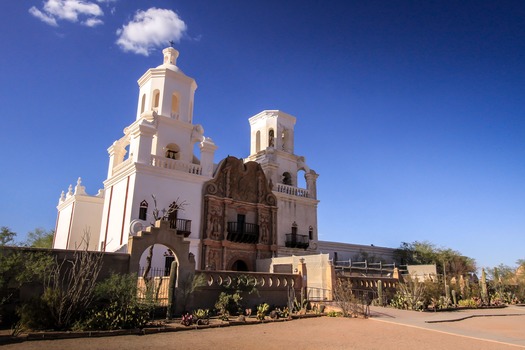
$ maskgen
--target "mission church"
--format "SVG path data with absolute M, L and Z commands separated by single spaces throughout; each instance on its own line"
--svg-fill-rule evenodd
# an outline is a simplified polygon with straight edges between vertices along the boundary
M 124 130 L 124 134 L 108 148 L 109 164 L 104 188 L 95 195 L 88 195 L 79 177 L 76 185 L 60 195 L 53 247 L 57 249 L 84 249 L 107 252 L 128 252 L 128 239 L 149 227 L 159 218 L 167 221 L 176 234 L 182 236 L 195 260 L 197 270 L 218 270 L 258 271 L 258 261 L 282 257 L 328 254 L 331 259 L 348 258 L 364 250 L 379 257 L 390 258 L 392 249 L 319 241 L 317 215 L 317 173 L 307 165 L 305 158 L 294 153 L 294 128 L 297 118 L 278 110 L 265 110 L 249 118 L 251 132 L 250 155 L 243 159 L 230 156 L 215 163 L 214 154 L 217 147 L 210 136 L 205 136 L 203 126 L 194 123 L 193 112 L 196 82 L 177 66 L 178 51 L 171 46 L 163 50 L 163 63 L 157 67 L 148 70 L 138 79 L 139 93 L 136 119 Z M 173 252 L 166 246 L 154 244 L 153 266 L 164 267 L 174 260 Z M 144 266 L 146 255 L 145 251 L 140 264 Z M 300 188 L 298 182 L 306 183 L 306 188 Z

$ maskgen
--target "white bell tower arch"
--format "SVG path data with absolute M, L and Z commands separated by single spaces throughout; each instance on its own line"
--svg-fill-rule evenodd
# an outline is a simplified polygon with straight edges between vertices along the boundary
M 317 246 L 317 196 L 317 182 L 318 174 L 307 166 L 305 158 L 294 153 L 294 127 L 297 119 L 293 116 L 278 110 L 265 110 L 250 118 L 249 121 L 251 130 L 250 155 L 246 160 L 259 162 L 277 198 L 278 204 L 278 236 L 279 252 L 284 255 L 297 254 L 295 250 L 299 246 L 303 249 L 307 244 L 309 249 L 315 250 Z M 304 176 L 305 186 L 300 186 L 299 176 Z M 288 238 L 292 235 L 297 238 L 291 242 Z

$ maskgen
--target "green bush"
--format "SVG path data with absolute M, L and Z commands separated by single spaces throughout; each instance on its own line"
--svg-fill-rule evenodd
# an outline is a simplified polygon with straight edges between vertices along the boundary
M 341 317 L 342 315 L 342 313 L 341 312 L 337 312 L 337 311 L 332 310 L 330 311 L 326 314 L 329 317 Z
M 137 276 L 133 274 L 123 275 L 117 274 L 113 274 L 108 278 L 96 285 L 95 291 L 94 306 L 84 319 L 76 323 L 76 329 L 95 330 L 132 329 L 144 327 L 149 320 L 150 309 L 146 303 L 141 303 L 137 296 Z
M 242 309 L 242 297 L 239 292 L 232 293 L 232 294 L 221 292 L 215 304 L 215 309 L 216 307 L 218 313 L 224 318 L 226 318 L 230 315 L 236 314 L 240 314 Z
M 77 324 L 75 328 L 85 330 L 104 330 L 127 329 L 142 328 L 149 322 L 149 310 L 146 308 L 139 305 L 120 305 L 115 301 L 108 306 L 91 312 L 85 320 Z
M 478 303 L 475 299 L 469 298 L 469 299 L 458 300 L 458 305 L 459 307 L 472 308 L 476 308 L 478 307 Z
M 266 303 L 265 303 L 257 306 L 257 319 L 260 320 L 264 320 L 267 313 L 269 309 L 269 305 Z
M 25 303 L 18 307 L 16 312 L 19 317 L 19 321 L 22 328 L 26 329 L 35 330 L 39 330 L 54 329 L 54 321 L 51 316 L 49 308 L 47 304 L 40 298 L 34 298 L 29 301 Z

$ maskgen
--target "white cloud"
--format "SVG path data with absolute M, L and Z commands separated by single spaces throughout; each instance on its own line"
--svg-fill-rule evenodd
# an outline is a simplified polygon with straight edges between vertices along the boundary
M 132 21 L 118 29 L 116 33 L 118 37 L 116 43 L 126 52 L 131 52 L 148 56 L 151 51 L 156 48 L 168 45 L 169 41 L 179 42 L 187 28 L 185 23 L 179 17 L 175 12 L 165 9 L 151 8 L 145 11 L 137 11 Z
M 55 27 L 59 25 L 57 23 L 55 19 L 55 18 L 45 14 L 33 6 L 29 9 L 29 13 L 33 15 L 35 17 L 41 20 L 45 23 Z
M 88 19 L 81 24 L 83 24 L 89 27 L 92 27 L 103 24 L 103 21 L 97 18 L 90 18 Z
M 57 20 L 66 20 L 73 23 L 79 23 L 91 27 L 104 23 L 99 17 L 103 16 L 104 14 L 100 6 L 93 2 L 82 0 L 46 0 L 44 2 L 42 11 L 33 6 L 29 11 L 32 15 L 46 23 L 53 26 L 58 26 Z

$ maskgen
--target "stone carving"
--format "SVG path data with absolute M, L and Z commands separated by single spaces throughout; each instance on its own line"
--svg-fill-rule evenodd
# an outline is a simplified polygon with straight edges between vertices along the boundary
M 216 240 L 220 240 L 222 235 L 222 222 L 223 218 L 220 212 L 221 212 L 220 208 L 216 207 L 211 207 L 211 208 L 208 214 L 207 231 L 207 237 Z
M 214 270 L 221 269 L 220 262 L 220 255 L 219 251 L 212 249 L 210 249 L 208 253 L 208 262 L 206 268 L 210 270 Z
M 266 215 L 262 214 L 260 218 L 259 226 L 260 234 L 260 243 L 265 244 L 269 244 L 270 232 L 269 221 L 269 217 Z
M 203 125 L 195 125 L 193 128 L 191 136 L 191 141 L 194 142 L 203 142 L 205 139 L 203 135 L 204 134 L 204 130 L 202 126 Z
M 275 206 L 276 201 L 265 175 L 261 167 L 258 163 L 252 161 L 245 163 L 240 159 L 230 156 L 221 162 L 214 178 L 207 183 L 205 187 L 205 194 L 211 194 L 216 196 L 230 198 L 234 200 L 252 203 L 258 203 Z

